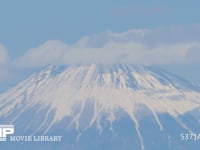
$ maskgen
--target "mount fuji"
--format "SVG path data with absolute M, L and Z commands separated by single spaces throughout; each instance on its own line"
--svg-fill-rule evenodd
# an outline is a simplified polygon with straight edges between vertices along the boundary
M 11 124 L 15 126 L 15 135 L 63 135 L 62 142 L 54 143 L 0 142 L 0 147 L 7 150 L 17 149 L 42 150 L 114 150 L 200 150 L 200 139 L 195 139 L 183 140 L 181 135 L 191 133 L 200 134 L 200 87 L 181 78 L 156 67 L 149 67 L 119 64 L 107 66 L 93 64 L 89 65 L 59 66 L 51 65 L 32 75 L 27 79 L 17 85 L 6 92 L 0 95 L 0 124 Z

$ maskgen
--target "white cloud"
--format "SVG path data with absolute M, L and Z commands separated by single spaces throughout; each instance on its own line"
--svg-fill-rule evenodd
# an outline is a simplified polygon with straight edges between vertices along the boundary
M 187 60 L 190 62 L 200 62 L 200 47 L 192 47 L 189 51 L 188 49 L 187 56 Z
M 0 83 L 5 82 L 7 79 L 8 78 L 10 77 L 8 69 L 5 67 L 1 67 L 0 70 Z
M 84 45 L 71 48 L 70 50 L 65 53 L 65 59 L 64 59 L 67 64 L 74 63 L 101 63 L 105 64 L 120 63 L 126 63 L 143 64 L 147 65 L 156 64 L 162 64 L 171 63 L 184 62 L 185 58 L 186 55 L 189 49 L 194 46 L 195 46 L 199 45 L 195 43 L 179 43 L 172 45 L 158 45 L 154 48 L 150 48 L 146 45 L 142 43 L 128 42 L 110 42 L 108 43 L 107 43 L 103 46 L 98 48 L 94 47 L 84 46 Z
M 1 44 L 0 45 L 0 65 L 7 63 L 9 60 L 9 59 L 6 48 Z
M 200 62 L 200 55 L 196 55 L 198 54 L 200 49 L 200 45 L 197 37 L 200 30 L 200 26 L 196 25 L 192 25 L 193 28 L 186 26 L 179 26 L 160 29 L 139 29 L 124 31 L 126 32 L 117 33 L 109 31 L 102 33 L 89 36 L 82 37 L 79 41 L 71 45 L 66 44 L 60 41 L 47 41 L 42 45 L 36 48 L 31 49 L 21 57 L 15 60 L 14 64 L 19 67 L 25 67 L 32 68 L 44 66 L 50 64 L 69 64 L 92 63 L 99 63 L 103 64 L 122 63 L 145 64 L 145 65 L 160 64 L 187 63 Z M 188 33 L 193 33 L 193 36 L 188 37 Z M 195 60 L 194 62 L 192 58 L 194 56 Z M 195 28 L 196 32 L 194 30 Z
M 38 47 L 30 49 L 30 50 L 21 57 L 14 60 L 13 65 L 18 67 L 25 68 L 35 68 L 43 66 L 50 64 L 60 64 L 63 60 L 63 58 L 62 58 L 68 48 L 68 46 L 61 41 L 53 40 L 52 41 L 48 41 Z
M 9 64 L 9 57 L 7 51 L 7 50 L 1 43 L 0 46 L 0 84 L 2 85 L 3 82 L 6 82 L 9 77 L 10 76 L 8 72 Z

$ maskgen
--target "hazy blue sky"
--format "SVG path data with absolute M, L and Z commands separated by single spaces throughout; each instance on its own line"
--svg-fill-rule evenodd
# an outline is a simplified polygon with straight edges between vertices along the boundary
M 170 54 L 166 56 L 168 60 L 147 61 L 145 64 L 152 64 L 161 66 L 171 71 L 188 78 L 189 79 L 200 83 L 200 63 L 198 55 L 200 50 L 199 42 L 200 40 L 200 8 L 200 1 L 196 0 L 184 0 L 178 1 L 170 0 L 166 1 L 156 0 L 69 0 L 36 0 L 32 1 L 22 0 L 1 0 L 0 3 L 0 77 L 0 91 L 5 89 L 10 85 L 14 84 L 25 77 L 27 73 L 30 74 L 32 68 L 36 69 L 41 66 L 30 61 L 37 61 L 34 57 L 40 58 L 48 51 L 42 52 L 44 48 L 52 52 L 53 55 L 57 58 L 48 59 L 41 64 L 45 65 L 52 62 L 56 64 L 58 58 L 65 49 L 70 49 L 70 53 L 64 58 L 67 59 L 74 50 L 78 49 L 77 54 L 82 53 L 81 49 L 88 49 L 96 47 L 110 48 L 109 41 L 113 42 L 118 47 L 124 48 L 124 45 L 137 41 L 136 45 L 130 45 L 130 47 L 141 49 L 143 56 L 148 53 L 149 60 L 153 58 L 148 51 L 161 47 L 162 51 L 156 51 L 154 55 L 165 55 L 165 51 L 169 48 Z M 175 48 L 183 48 L 188 47 L 182 52 L 173 52 Z M 134 59 L 138 62 L 137 58 L 129 57 L 128 60 Z M 126 52 L 131 55 L 134 53 L 127 50 Z M 114 56 L 113 60 L 118 60 L 118 56 Z M 113 52 L 116 46 L 111 46 Z M 71 57 L 75 59 L 79 59 L 79 57 Z M 118 49 L 120 56 L 123 55 Z M 142 60 L 138 57 L 140 64 Z M 25 67 L 22 63 L 28 64 Z M 108 55 L 108 59 L 113 56 Z M 122 43 L 119 47 L 118 42 Z M 89 58 L 85 57 L 83 61 Z M 56 50 L 58 47 L 58 54 Z M 135 56 L 141 56 L 140 54 Z
M 179 24 L 190 24 L 199 23 L 200 19 L 199 14 L 199 10 L 200 2 L 197 0 L 183 0 L 179 1 L 169 0 L 165 1 L 159 0 L 105 0 L 36 0 L 32 1 L 22 0 L 0 0 L 0 42 L 5 45 L 9 52 L 10 57 L 15 57 L 23 54 L 28 49 L 39 45 L 46 41 L 51 39 L 62 40 L 68 43 L 74 42 L 82 36 L 89 35 L 89 34 L 103 32 L 107 30 L 118 31 L 123 31 L 134 28 L 154 28 Z

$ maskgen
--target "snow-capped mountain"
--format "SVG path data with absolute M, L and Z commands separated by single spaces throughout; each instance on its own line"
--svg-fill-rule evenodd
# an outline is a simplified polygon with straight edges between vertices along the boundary
M 92 149 L 107 150 L 145 150 L 170 149 L 175 150 L 190 149 L 197 150 L 200 146 L 200 139 L 195 141 L 194 140 L 186 141 L 181 140 L 180 134 L 192 132 L 198 134 L 200 133 L 200 87 L 158 68 L 127 65 L 120 65 L 104 66 L 92 64 L 93 65 L 71 66 L 65 66 L 59 67 L 53 66 L 49 66 L 38 73 L 34 74 L 27 79 L 8 91 L 0 95 L 0 124 L 14 124 L 16 133 L 33 135 L 38 134 L 63 134 L 63 142 L 54 146 L 47 144 L 37 145 L 37 149 L 61 149 L 88 150 Z M 11 150 L 12 143 L 8 146 Z

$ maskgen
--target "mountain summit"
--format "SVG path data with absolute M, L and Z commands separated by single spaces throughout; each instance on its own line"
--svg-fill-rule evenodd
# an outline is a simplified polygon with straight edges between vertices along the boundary
M 29 134 L 46 134 L 59 133 L 63 135 L 64 141 L 59 145 L 61 149 L 89 150 L 90 149 L 102 150 L 120 149 L 128 150 L 173 149 L 196 149 L 200 146 L 199 141 L 181 141 L 180 133 L 200 133 L 200 88 L 197 86 L 181 78 L 171 74 L 159 68 L 127 65 L 121 65 L 103 66 L 92 64 L 93 65 L 67 66 L 58 67 L 54 66 L 48 66 L 40 72 L 34 74 L 10 90 L 0 95 L 0 124 L 14 124 L 18 133 Z M 48 149 L 51 149 L 49 144 Z

